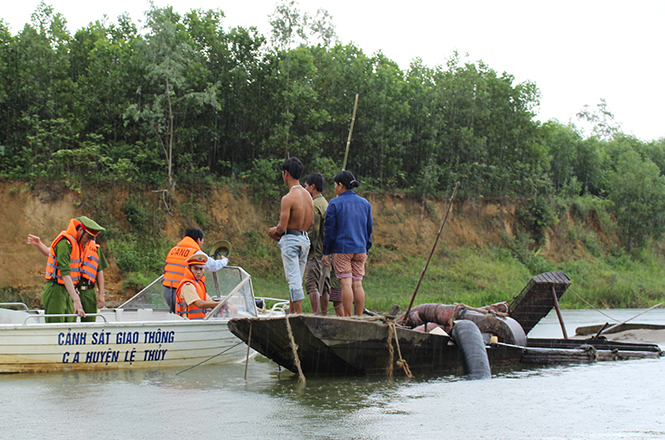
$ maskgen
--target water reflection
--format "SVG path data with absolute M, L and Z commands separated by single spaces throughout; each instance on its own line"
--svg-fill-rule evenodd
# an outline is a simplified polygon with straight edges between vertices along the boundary
M 58 439 L 71 438 L 120 439 L 232 438 L 253 439 L 419 439 L 423 438 L 470 439 L 643 439 L 665 438 L 665 422 L 660 403 L 665 393 L 664 360 L 645 360 L 556 367 L 495 370 L 490 380 L 470 381 L 457 376 L 419 376 L 409 381 L 396 373 L 393 379 L 382 377 L 322 378 L 309 377 L 303 386 L 292 372 L 281 370 L 271 361 L 258 357 L 249 362 L 245 381 L 245 364 L 202 366 L 186 371 L 175 369 L 156 370 L 73 372 L 50 374 L 21 374 L 0 376 L 0 404 L 6 421 L 0 431 L 0 438 Z M 187 416 L 198 415 L 196 422 L 189 423 Z M 595 322 L 587 317 L 586 324 Z

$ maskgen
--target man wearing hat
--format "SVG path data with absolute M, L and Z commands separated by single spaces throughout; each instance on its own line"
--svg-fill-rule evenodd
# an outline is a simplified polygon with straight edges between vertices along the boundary
M 99 244 L 93 239 L 87 243 L 82 253 L 81 263 L 80 278 L 79 283 L 75 286 L 78 290 L 84 312 L 87 314 L 94 314 L 98 312 L 98 307 L 102 309 L 105 305 L 105 293 L 104 270 L 109 266 L 106 258 Z M 41 241 L 40 237 L 28 233 L 27 244 L 35 245 L 43 255 L 48 257 L 49 253 L 49 248 Z M 93 316 L 87 317 L 81 319 L 82 322 L 95 322 L 97 318 Z M 79 221 L 83 219 L 87 222 L 92 221 L 86 217 L 80 217 L 75 219 Z M 95 285 L 98 285 L 98 294 L 95 296 Z
M 175 310 L 177 315 L 193 319 L 201 319 L 205 317 L 208 309 L 216 307 L 220 302 L 213 301 L 206 291 L 204 273 L 206 263 L 209 258 L 204 252 L 197 252 L 186 259 L 188 267 L 176 291 L 176 297 Z
M 85 317 L 85 312 L 83 308 L 79 294 L 75 288 L 81 278 L 81 268 L 84 251 L 88 242 L 96 237 L 100 231 L 106 230 L 87 216 L 71 219 L 66 230 L 61 232 L 51 244 L 49 251 L 45 274 L 47 282 L 42 295 L 42 301 L 46 314 L 77 314 L 81 317 Z M 47 317 L 46 322 L 72 322 L 76 320 L 71 317 Z

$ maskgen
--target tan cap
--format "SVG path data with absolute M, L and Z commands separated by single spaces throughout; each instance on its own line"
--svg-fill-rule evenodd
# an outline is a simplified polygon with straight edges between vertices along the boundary
M 205 254 L 201 252 L 196 252 L 188 258 L 187 258 L 186 262 L 191 266 L 192 265 L 203 265 L 207 262 L 208 258 L 209 257 Z

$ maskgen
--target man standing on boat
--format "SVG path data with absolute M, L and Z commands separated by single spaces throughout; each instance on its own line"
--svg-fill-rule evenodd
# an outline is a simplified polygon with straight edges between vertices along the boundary
M 95 238 L 99 232 L 105 230 L 93 220 L 86 217 L 79 217 L 70 221 L 67 229 L 59 234 L 50 246 L 45 276 L 47 282 L 42 295 L 42 302 L 46 314 L 77 314 L 83 318 L 85 314 L 79 294 L 75 287 L 81 276 L 81 265 L 83 253 L 89 241 Z M 47 317 L 46 322 L 73 322 L 75 318 L 69 317 Z
M 305 178 L 304 185 L 305 190 L 312 196 L 313 202 L 313 208 L 314 224 L 308 229 L 308 235 L 311 243 L 308 255 L 306 267 L 305 288 L 310 299 L 313 314 L 327 315 L 330 287 L 330 267 L 322 265 L 323 249 L 324 226 L 326 211 L 328 204 L 322 193 L 324 189 L 325 180 L 321 173 L 312 173 Z
M 182 279 L 176 291 L 175 304 L 175 310 L 176 314 L 192 319 L 201 319 L 205 317 L 208 309 L 216 307 L 220 302 L 213 301 L 207 293 L 203 276 L 207 261 L 211 259 L 205 253 L 198 251 L 186 259 L 187 268 Z
M 324 255 L 322 261 L 326 266 L 332 263 L 337 278 L 341 286 L 343 307 L 345 316 L 352 316 L 354 305 L 357 316 L 364 313 L 365 294 L 362 282 L 365 272 L 365 265 L 369 250 L 372 245 L 371 237 L 373 229 L 373 222 L 370 203 L 365 199 L 357 195 L 353 189 L 360 185 L 351 172 L 347 170 L 342 170 L 334 176 L 336 197 L 330 201 L 326 214 L 323 250 Z
M 281 200 L 280 220 L 277 226 L 270 228 L 268 234 L 272 238 L 279 241 L 286 279 L 289 286 L 290 303 L 289 312 L 298 314 L 302 313 L 302 301 L 305 296 L 303 291 L 302 282 L 310 245 L 310 241 L 306 231 L 313 225 L 313 202 L 311 196 L 302 186 L 299 181 L 304 167 L 301 161 L 295 157 L 291 157 L 281 165 L 283 182 L 289 187 L 289 191 Z
M 190 256 L 197 252 L 203 253 L 206 257 L 204 264 L 205 269 L 211 272 L 215 272 L 221 269 L 227 265 L 228 260 L 225 256 L 218 260 L 209 257 L 201 250 L 204 240 L 204 235 L 203 231 L 197 228 L 188 228 L 185 232 L 185 237 L 175 246 L 171 249 L 167 255 L 164 267 L 164 275 L 162 283 L 164 287 L 164 297 L 172 313 L 175 313 L 175 303 L 176 291 L 186 272 L 189 271 L 186 261 Z
M 105 307 L 105 287 L 104 270 L 109 266 L 106 258 L 100 247 L 96 242 L 96 238 L 87 242 L 81 255 L 81 262 L 80 279 L 76 287 L 78 291 L 82 306 L 86 314 L 96 314 L 99 308 Z M 27 244 L 35 245 L 43 255 L 48 257 L 49 253 L 49 248 L 41 241 L 40 237 L 30 234 L 28 235 Z M 97 317 L 91 316 L 87 316 L 81 319 L 82 322 L 95 322 Z M 75 220 L 89 219 L 86 217 L 80 217 Z M 95 294 L 95 286 L 98 286 L 98 294 Z

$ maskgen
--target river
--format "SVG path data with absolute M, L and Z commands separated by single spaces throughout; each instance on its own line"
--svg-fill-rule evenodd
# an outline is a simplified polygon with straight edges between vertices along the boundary
M 0 439 L 58 439 L 71 438 L 108 439 L 180 439 L 189 437 L 205 439 L 436 439 L 665 439 L 665 359 L 609 362 L 597 364 L 494 372 L 492 379 L 473 381 L 454 376 L 404 378 L 362 377 L 326 379 L 309 378 L 303 386 L 289 371 L 280 371 L 275 363 L 258 356 L 249 363 L 245 380 L 245 365 L 201 366 L 181 373 L 177 370 L 81 372 L 0 375 L 0 397 L 4 422 L 0 430 Z M 604 323 L 607 319 L 593 310 L 562 312 L 570 335 L 580 325 Z M 560 337 L 561 330 L 554 314 L 550 314 L 531 332 L 533 337 Z M 665 309 L 647 313 L 634 321 L 665 324 Z M 622 321 L 640 311 L 613 310 L 606 313 Z

